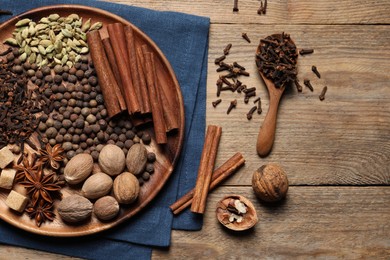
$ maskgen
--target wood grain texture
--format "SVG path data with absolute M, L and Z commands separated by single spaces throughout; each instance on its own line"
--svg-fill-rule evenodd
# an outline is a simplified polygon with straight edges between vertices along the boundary
M 228 185 L 249 185 L 252 173 L 259 167 L 268 162 L 278 162 L 285 167 L 292 185 L 303 185 L 340 184 L 345 185 L 390 184 L 390 93 L 389 88 L 390 76 L 387 69 L 390 65 L 390 36 L 387 32 L 389 26 L 317 25 L 269 25 L 255 26 L 251 24 L 233 24 L 225 25 L 213 24 L 211 28 L 207 87 L 207 123 L 221 125 L 224 130 L 217 160 L 217 165 L 227 159 L 233 151 L 242 153 L 246 159 L 245 174 L 238 174 L 229 180 Z M 298 57 L 298 77 L 302 85 L 304 77 L 310 79 L 314 88 L 314 93 L 305 87 L 302 93 L 298 93 L 295 86 L 286 90 L 280 104 L 274 145 L 271 153 L 266 159 L 260 159 L 256 153 L 256 141 L 258 130 L 263 121 L 269 104 L 267 90 L 258 73 L 254 60 L 254 56 L 259 40 L 271 34 L 283 31 L 290 33 L 298 48 L 314 48 L 314 54 Z M 214 59 L 220 56 L 227 43 L 233 43 L 225 62 L 231 64 L 234 60 L 247 68 L 251 75 L 239 78 L 247 87 L 257 87 L 257 95 L 261 97 L 263 112 L 260 116 L 255 113 L 251 121 L 247 121 L 246 114 L 253 105 L 253 99 L 248 104 L 244 104 L 244 95 L 227 91 L 221 93 L 222 103 L 215 108 L 210 103 L 216 99 L 216 81 L 221 73 L 217 73 Z M 237 108 L 226 116 L 226 109 L 233 98 L 238 100 Z M 321 102 L 318 97 L 325 84 L 329 87 L 325 100 Z M 319 80 L 311 70 L 311 65 L 316 65 L 322 76 Z M 250 44 L 243 40 L 240 34 L 245 31 L 252 40 Z
M 390 23 L 390 16 L 387 14 L 390 9 L 390 2 L 386 0 L 356 0 L 339 1 L 335 0 L 323 1 L 299 0 L 290 0 L 268 1 L 267 15 L 258 15 L 257 11 L 260 5 L 258 0 L 238 0 L 239 12 L 233 14 L 233 0 L 201 0 L 197 1 L 187 0 L 145 0 L 141 1 L 127 0 L 109 0 L 112 2 L 148 8 L 163 11 L 175 11 L 210 17 L 213 23 L 223 23 L 227 24 L 234 23 L 269 24 L 288 24 L 292 23 L 297 24 L 383 24 Z
M 297 259 L 310 259 L 314 258 L 325 259 L 387 259 L 390 253 L 390 224 L 388 220 L 390 209 L 388 205 L 390 201 L 390 187 L 290 187 L 286 201 L 280 205 L 272 207 L 263 205 L 255 198 L 253 192 L 246 187 L 226 187 L 218 189 L 210 195 L 204 220 L 204 228 L 199 232 L 174 231 L 172 237 L 172 245 L 169 250 L 153 250 L 153 259 Z M 255 206 L 260 221 L 250 232 L 238 233 L 230 232 L 219 223 L 215 216 L 216 201 L 229 194 L 240 194 L 248 198 Z

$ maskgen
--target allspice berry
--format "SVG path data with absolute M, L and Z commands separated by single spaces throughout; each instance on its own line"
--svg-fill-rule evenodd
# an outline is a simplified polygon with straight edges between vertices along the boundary
M 261 200 L 268 202 L 274 202 L 282 200 L 286 196 L 288 189 L 289 185 L 286 173 L 279 165 L 272 163 L 261 166 L 253 175 L 252 180 L 252 187 L 257 197 Z

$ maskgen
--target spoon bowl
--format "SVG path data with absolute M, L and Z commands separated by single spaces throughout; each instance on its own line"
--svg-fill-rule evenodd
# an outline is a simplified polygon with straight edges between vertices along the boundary
M 289 81 L 285 81 L 278 86 L 276 86 L 274 80 L 267 77 L 263 70 L 261 69 L 259 65 L 262 61 L 259 57 L 262 52 L 265 48 L 262 48 L 262 43 L 260 43 L 257 49 L 256 54 L 256 64 L 258 65 L 258 69 L 259 73 L 267 88 L 269 96 L 269 107 L 266 116 L 262 125 L 259 131 L 256 148 L 258 153 L 260 157 L 266 157 L 270 153 L 275 139 L 275 135 L 277 116 L 280 100 Z M 270 36 L 273 38 L 284 39 L 284 34 L 275 34 Z M 288 36 L 288 40 L 287 44 L 291 46 L 295 47 L 294 43 Z M 293 62 L 294 68 L 296 73 L 295 65 L 297 56 L 295 56 L 295 60 L 288 60 Z

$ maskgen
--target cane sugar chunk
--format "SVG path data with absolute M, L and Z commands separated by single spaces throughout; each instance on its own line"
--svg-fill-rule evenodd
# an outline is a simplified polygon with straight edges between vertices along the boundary
M 0 176 L 0 188 L 8 189 L 8 190 L 12 189 L 14 180 L 16 174 L 16 170 L 12 169 L 3 169 Z
M 18 212 L 22 213 L 24 210 L 28 202 L 28 198 L 21 194 L 13 190 L 11 190 L 5 202 L 8 207 Z
M 0 150 L 0 168 L 3 169 L 14 160 L 14 156 L 12 152 L 6 147 L 5 147 Z

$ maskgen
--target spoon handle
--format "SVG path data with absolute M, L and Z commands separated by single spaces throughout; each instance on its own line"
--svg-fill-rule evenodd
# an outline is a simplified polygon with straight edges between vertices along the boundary
M 268 111 L 263 123 L 259 131 L 256 148 L 258 153 L 260 157 L 266 157 L 270 152 L 272 148 L 274 142 L 275 136 L 276 123 L 278 108 L 279 103 L 281 95 L 275 94 L 277 95 L 270 95 L 270 102 Z

